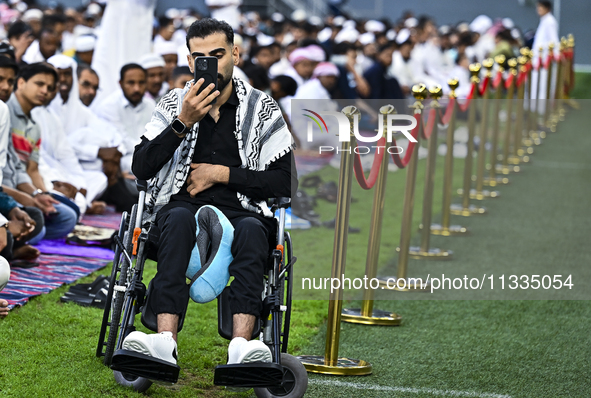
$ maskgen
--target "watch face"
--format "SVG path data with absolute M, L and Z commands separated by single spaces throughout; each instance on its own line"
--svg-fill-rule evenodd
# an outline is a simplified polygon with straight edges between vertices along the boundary
M 172 129 L 178 134 L 182 133 L 184 131 L 185 127 L 185 125 L 180 121 L 181 120 L 175 119 L 172 124 Z

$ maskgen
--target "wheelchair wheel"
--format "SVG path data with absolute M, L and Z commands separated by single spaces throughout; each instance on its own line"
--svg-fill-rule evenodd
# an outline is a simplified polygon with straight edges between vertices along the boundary
M 112 281 L 113 289 L 112 305 L 109 331 L 105 351 L 104 365 L 110 366 L 113 354 L 116 348 L 118 334 L 124 300 L 125 296 L 125 292 L 120 290 L 115 289 L 114 281 Z M 134 205 L 130 214 L 128 226 L 124 236 L 123 243 L 125 249 L 131 258 L 133 233 L 135 225 L 137 209 L 137 205 Z M 126 255 L 122 256 L 119 277 L 113 279 L 118 280 L 117 287 L 126 286 L 127 280 L 128 270 L 131 265 Z
M 272 398 L 276 397 L 291 398 L 299 398 L 303 397 L 307 389 L 308 383 L 308 377 L 306 369 L 298 359 L 286 353 L 281 353 L 281 364 L 284 368 L 284 382 L 282 386 L 270 388 L 254 388 L 255 395 L 259 398 Z
M 104 355 L 103 351 L 106 344 L 105 342 L 105 338 L 110 320 L 110 311 L 111 311 L 114 286 L 117 279 L 117 271 L 119 267 L 119 260 L 121 252 L 120 246 L 116 245 L 114 249 L 115 254 L 114 257 L 111 274 L 109 278 L 109 287 L 104 311 L 103 312 L 103 318 L 99 335 L 96 353 L 97 358 Z M 123 212 L 119 227 L 118 238 L 123 240 L 127 227 L 127 221 L 129 217 L 127 212 Z
M 136 391 L 142 393 L 146 391 L 152 385 L 152 381 L 142 377 L 139 377 L 117 371 L 113 371 L 114 377 L 117 383 L 125 387 L 131 387 Z

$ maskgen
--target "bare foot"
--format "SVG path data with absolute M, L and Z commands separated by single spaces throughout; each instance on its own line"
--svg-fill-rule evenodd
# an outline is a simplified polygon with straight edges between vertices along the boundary
M 14 250 L 13 251 L 13 259 L 33 260 L 40 256 L 40 251 L 32 246 L 28 245 L 24 245 L 24 246 L 18 248 Z
M 100 215 L 104 214 L 107 204 L 103 201 L 93 201 L 90 207 L 87 209 L 86 214 L 93 215 Z
M 8 315 L 9 311 L 8 307 L 8 303 L 6 300 L 0 299 L 0 318 L 4 318 Z

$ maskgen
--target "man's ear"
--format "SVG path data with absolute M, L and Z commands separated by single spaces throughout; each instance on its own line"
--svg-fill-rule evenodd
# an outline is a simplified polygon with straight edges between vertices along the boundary
M 194 75 L 194 69 L 193 71 L 194 66 L 194 62 L 192 58 L 191 54 L 187 54 L 187 58 L 188 64 L 192 75 L 193 73 Z
M 21 88 L 26 82 L 24 78 L 21 77 L 17 79 L 16 88 L 16 90 L 15 91 Z
M 238 46 L 234 45 L 232 51 L 233 61 L 234 65 L 238 65 L 239 63 L 239 50 Z
M 123 90 L 123 83 L 120 79 L 119 84 L 120 86 Z

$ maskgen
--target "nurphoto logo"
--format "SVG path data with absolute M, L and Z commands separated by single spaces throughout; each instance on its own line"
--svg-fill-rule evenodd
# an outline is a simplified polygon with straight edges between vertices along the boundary
M 369 143 L 377 143 L 382 137 L 382 133 L 386 131 L 387 142 L 391 143 L 393 140 L 393 134 L 400 132 L 411 142 L 417 142 L 410 132 L 418 125 L 413 115 L 391 114 L 387 115 L 386 126 L 384 126 L 384 118 L 379 117 L 379 125 L 374 136 L 361 135 L 359 131 L 359 114 L 353 116 L 353 133 L 358 142 Z M 350 122 L 346 115 L 340 112 L 328 111 L 323 111 L 315 112 L 308 109 L 303 109 L 310 114 L 304 114 L 302 115 L 310 119 L 307 124 L 307 142 L 313 142 L 313 137 L 314 123 L 318 126 L 321 132 L 329 134 L 328 127 L 323 117 L 332 116 L 336 118 L 338 125 L 338 132 L 339 142 L 350 141 L 351 131 L 350 126 Z M 354 153 L 366 154 L 370 152 L 372 148 L 376 148 L 378 151 L 385 146 L 358 146 L 353 149 Z M 341 148 L 330 146 L 319 146 L 319 152 L 330 152 L 334 151 L 339 152 Z M 398 146 L 392 146 L 388 148 L 388 152 L 392 154 L 396 153 L 399 154 L 403 152 L 403 148 Z M 401 125 L 394 124 L 394 121 L 402 121 L 410 123 Z

